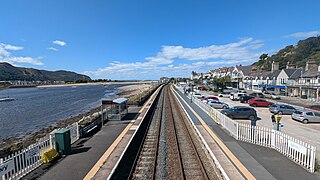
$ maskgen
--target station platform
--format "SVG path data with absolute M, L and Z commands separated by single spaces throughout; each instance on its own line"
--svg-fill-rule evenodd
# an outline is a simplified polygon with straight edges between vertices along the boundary
M 256 179 L 301 179 L 320 179 L 320 174 L 316 172 L 317 173 L 311 173 L 278 152 L 276 150 L 252 144 L 236 140 L 226 131 L 212 120 L 212 118 L 206 114 L 203 110 L 193 103 L 182 93 L 178 91 L 175 91 L 177 97 L 192 120 L 199 129 L 203 129 L 203 125 L 201 120 L 209 127 L 214 136 L 216 136 L 218 140 L 222 141 L 228 150 L 232 153 L 231 158 L 229 153 L 224 152 L 229 158 L 232 162 L 232 155 L 234 155 L 236 159 L 233 163 L 238 169 L 245 178 L 249 179 L 246 170 L 249 171 L 249 178 L 250 174 Z M 244 169 L 240 168 L 242 165 Z

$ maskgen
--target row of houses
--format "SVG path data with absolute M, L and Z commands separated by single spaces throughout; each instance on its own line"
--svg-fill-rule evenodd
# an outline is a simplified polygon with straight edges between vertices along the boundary
M 224 67 L 211 70 L 205 73 L 201 73 L 191 72 L 191 80 L 198 79 L 205 79 L 210 80 L 214 78 L 219 78 L 229 76 L 231 86 L 256 91 L 264 91 L 268 90 L 276 92 L 276 93 L 291 96 L 301 96 L 312 99 L 319 100 L 320 78 L 320 66 L 313 60 L 307 60 L 305 67 L 297 68 L 295 65 L 288 62 L 285 69 L 279 69 L 279 62 L 273 62 L 272 64 L 271 71 L 266 71 L 252 65 L 248 66 L 236 66 Z

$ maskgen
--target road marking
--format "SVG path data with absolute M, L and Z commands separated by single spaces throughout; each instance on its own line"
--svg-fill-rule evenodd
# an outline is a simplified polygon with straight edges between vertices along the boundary
M 121 133 L 111 145 L 105 152 L 101 157 L 91 169 L 84 178 L 84 180 L 91 180 L 96 174 L 105 162 L 122 139 L 130 129 L 133 124 L 134 124 L 135 120 L 131 120 L 124 130 Z M 151 100 L 159 90 L 158 88 L 157 91 L 153 94 L 152 95 L 145 104 L 139 111 L 139 113 L 142 113 L 143 109 L 144 110 Z
M 186 105 L 197 118 L 208 132 L 211 136 L 217 143 L 225 153 L 237 167 L 246 178 L 252 180 L 256 179 L 249 171 L 236 157 L 226 146 L 220 139 L 210 128 L 204 121 L 193 109 L 180 95 L 181 94 L 177 93 L 172 87 L 172 89 L 180 98 Z

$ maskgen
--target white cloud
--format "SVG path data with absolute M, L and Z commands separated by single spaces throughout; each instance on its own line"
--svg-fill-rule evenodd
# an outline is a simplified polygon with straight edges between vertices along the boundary
M 3 57 L 5 58 L 0 58 L 0 61 L 5 62 L 11 63 L 12 64 L 21 63 L 25 63 L 35 65 L 45 65 L 41 62 L 41 58 L 40 57 L 36 58 L 28 57 Z
M 11 45 L 9 44 L 0 43 L 0 47 L 1 47 L 6 50 L 10 50 L 15 51 L 22 50 L 23 48 L 23 47 Z
M 110 63 L 107 67 L 92 71 L 88 71 L 84 73 L 94 78 L 127 79 L 157 79 L 162 76 L 189 77 L 190 72 L 193 71 L 204 72 L 217 67 L 229 65 L 242 64 L 250 63 L 257 59 L 262 54 L 256 50 L 263 46 L 262 41 L 258 40 L 253 40 L 253 38 L 244 38 L 237 42 L 221 45 L 214 45 L 196 48 L 188 48 L 181 46 L 162 46 L 161 51 L 154 56 L 145 58 L 145 61 L 140 62 L 124 63 L 117 61 Z
M 35 65 L 43 65 L 43 63 L 41 61 L 42 58 L 38 57 L 38 58 L 27 57 L 17 56 L 12 55 L 10 51 L 15 51 L 22 50 L 23 48 L 23 47 L 11 45 L 9 44 L 0 43 L 0 62 L 7 62 L 12 64 L 21 63 L 25 63 Z
M 205 47 L 193 48 L 186 48 L 182 46 L 163 46 L 161 51 L 155 56 L 146 58 L 146 60 L 157 62 L 157 63 L 168 64 L 172 63 L 173 59 L 196 60 L 222 59 L 236 59 L 241 60 L 248 59 L 252 59 L 257 58 L 249 51 L 260 48 L 264 44 L 257 42 L 253 42 L 253 38 L 246 38 L 239 41 L 239 42 L 222 45 L 213 45 Z
M 58 49 L 53 47 L 50 47 L 46 49 L 49 49 L 47 50 L 58 51 Z
M 60 46 L 65 46 L 66 44 L 66 42 L 58 40 L 56 40 L 52 42 L 54 44 Z
M 311 31 L 307 32 L 299 32 L 291 34 L 284 36 L 286 38 L 306 38 L 315 36 L 319 36 L 320 35 L 320 31 Z

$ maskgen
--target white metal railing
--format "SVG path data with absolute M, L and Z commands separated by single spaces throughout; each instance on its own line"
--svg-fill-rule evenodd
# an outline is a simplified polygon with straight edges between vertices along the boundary
M 19 179 L 38 167 L 42 164 L 41 158 L 42 154 L 50 149 L 51 149 L 50 140 L 51 136 L 47 136 L 43 138 L 42 138 L 36 143 L 32 145 L 31 145 L 27 148 L 17 152 L 4 158 L 0 158 L 0 178 L 1 180 L 10 179 Z
M 316 152 L 316 147 L 297 139 L 283 133 L 282 132 L 267 128 L 240 123 L 237 122 L 226 116 L 219 111 L 213 108 L 207 104 L 189 94 L 187 96 L 190 100 L 192 97 L 192 102 L 199 106 L 202 110 L 208 114 L 215 122 L 219 124 L 227 130 L 235 138 L 239 140 L 263 146 L 275 149 L 289 158 L 308 169 L 311 173 L 315 171 Z M 184 93 L 183 89 L 176 86 L 176 87 L 180 92 Z
M 59 129 L 56 129 L 50 133 L 50 134 L 43 138 L 39 139 L 37 143 L 31 145 L 26 148 L 8 156 L 0 159 L 0 180 L 13 179 L 19 179 L 26 175 L 30 172 L 38 167 L 43 163 L 41 159 L 42 155 L 46 152 L 53 148 L 55 149 L 55 132 Z M 76 122 L 66 127 L 70 131 L 71 145 L 79 139 L 79 127 L 78 122 Z

